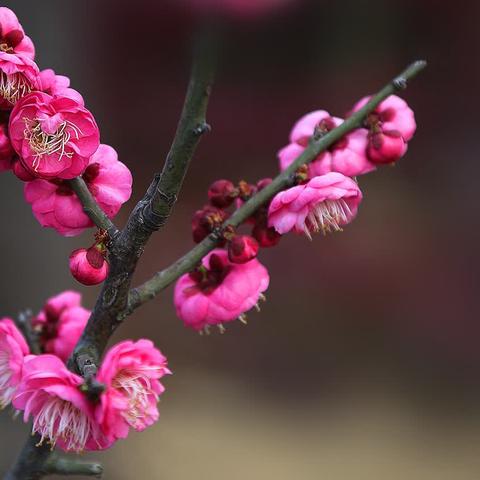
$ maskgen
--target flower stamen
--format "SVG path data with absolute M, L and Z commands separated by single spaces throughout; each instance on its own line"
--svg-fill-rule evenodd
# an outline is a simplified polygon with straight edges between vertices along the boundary
M 20 99 L 32 91 L 32 86 L 31 84 L 24 75 L 20 73 L 8 74 L 1 72 L 0 75 L 0 96 L 4 98 L 12 104 L 14 104 Z

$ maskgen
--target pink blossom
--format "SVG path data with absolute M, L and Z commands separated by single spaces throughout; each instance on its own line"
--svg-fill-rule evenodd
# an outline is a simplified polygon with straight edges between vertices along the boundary
M 361 192 L 356 182 L 350 178 L 336 172 L 332 172 L 321 176 L 315 177 L 306 184 L 296 186 L 279 193 L 273 198 L 268 211 L 269 225 L 275 228 L 278 233 L 284 234 L 293 230 L 298 233 L 304 233 L 310 238 L 311 231 L 324 233 L 341 230 L 341 226 L 350 223 L 356 215 L 362 196 Z
M 238 264 L 243 264 L 248 262 L 256 257 L 259 249 L 259 245 L 256 239 L 250 236 L 246 235 L 237 235 L 229 242 L 228 247 L 228 257 L 230 262 Z
M 165 375 L 171 373 L 167 367 L 167 360 L 151 341 L 142 339 L 136 342 L 130 341 L 124 341 L 111 348 L 106 355 L 97 376 L 97 380 L 106 385 L 106 390 L 101 399 L 101 406 L 97 409 L 96 418 L 105 433 L 112 441 L 121 438 L 126 438 L 130 427 L 138 431 L 142 431 L 156 422 L 159 418 L 158 405 L 159 396 L 165 391 L 159 380 Z
M 30 353 L 27 345 L 22 335 L 10 318 L 2 318 L 0 321 L 0 409 L 5 408 L 11 401 L 21 378 L 24 359 Z
M 35 54 L 34 46 L 30 38 L 25 33 L 15 14 L 8 7 L 0 7 L 0 97 L 2 97 L 0 104 L 0 108 L 4 108 L 8 109 L 22 97 L 31 91 L 35 86 L 38 73 L 38 68 L 33 61 Z
M 238 192 L 234 185 L 230 180 L 218 180 L 211 184 L 208 191 L 208 197 L 212 205 L 219 208 L 225 208 L 231 205 L 235 199 L 238 194 Z
M 60 97 L 65 97 L 73 99 L 79 104 L 83 106 L 84 102 L 83 98 L 79 92 L 71 88 L 70 87 L 70 79 L 65 76 L 55 74 L 54 69 L 45 69 L 39 73 L 37 81 L 37 88 L 38 90 L 48 94 L 55 98 Z
M 31 356 L 24 363 L 22 378 L 12 403 L 15 408 L 24 412 L 24 422 L 33 417 L 32 433 L 37 433 L 41 438 L 41 443 L 46 442 L 65 451 L 81 452 L 85 450 L 100 450 L 110 447 L 113 442 L 105 437 L 95 419 L 95 404 L 89 401 L 85 395 L 80 391 L 80 386 L 84 383 L 82 377 L 70 372 L 59 358 L 53 355 L 46 354 L 37 356 Z
M 69 259 L 69 266 L 72 276 L 79 282 L 88 286 L 96 285 L 103 282 L 107 277 L 109 270 L 109 265 L 105 258 L 105 253 L 99 250 L 96 244 L 88 249 L 83 248 L 73 251 Z
M 416 128 L 416 124 L 413 112 L 405 101 L 398 96 L 392 95 L 377 106 L 375 110 L 369 114 L 365 120 L 365 126 L 369 129 L 367 154 L 371 161 L 375 163 L 393 163 L 402 157 L 407 150 L 407 143 L 414 135 Z M 353 111 L 358 111 L 369 101 L 371 97 L 365 97 L 354 106 Z
M 33 92 L 18 101 L 11 114 L 9 129 L 13 147 L 19 155 L 24 166 L 34 175 L 40 178 L 47 179 L 57 178 L 64 179 L 70 179 L 82 174 L 88 165 L 90 157 L 95 153 L 99 146 L 99 132 L 98 127 L 91 113 L 75 100 L 61 96 L 55 98 L 45 93 L 39 92 Z
M 42 226 L 53 228 L 66 237 L 78 235 L 94 225 L 83 210 L 83 206 L 73 191 L 66 182 L 59 180 L 47 180 L 37 179 L 26 184 L 24 193 L 27 202 L 31 204 L 33 213 Z M 95 154 L 90 158 L 88 166 L 82 176 L 88 188 L 99 205 L 109 218 L 113 218 L 118 212 L 121 207 L 131 196 L 133 179 L 130 171 L 118 158 L 116 151 L 110 146 L 101 144 Z
M 330 172 L 338 172 L 348 176 L 356 176 L 376 170 L 374 165 L 366 156 L 367 140 L 368 131 L 362 128 L 352 131 L 319 155 L 314 161 L 309 164 L 308 169 L 310 178 Z M 290 135 L 290 144 L 285 147 L 278 152 L 280 167 L 282 171 L 289 167 L 305 150 L 314 134 L 324 134 L 343 123 L 342 119 L 335 117 L 331 117 L 329 113 L 323 110 L 319 110 L 310 113 L 301 118 L 294 126 Z
M 66 362 L 70 356 L 84 329 L 90 316 L 91 312 L 81 306 L 81 294 L 73 291 L 65 291 L 47 300 L 46 304 L 36 317 L 33 318 L 32 324 L 39 335 L 42 347 L 45 352 L 54 354 Z
M 0 124 L 0 172 L 12 169 L 14 153 L 13 149 L 10 142 L 6 125 Z
M 202 266 L 194 272 L 182 276 L 176 283 L 174 294 L 174 302 L 178 316 L 186 325 L 199 331 L 207 329 L 209 325 L 219 325 L 219 329 L 223 329 L 223 323 L 235 320 L 237 318 L 244 319 L 244 314 L 258 304 L 269 284 L 269 276 L 267 270 L 256 258 L 244 264 L 234 264 L 229 261 L 227 251 L 220 249 L 216 249 L 208 254 L 202 261 Z

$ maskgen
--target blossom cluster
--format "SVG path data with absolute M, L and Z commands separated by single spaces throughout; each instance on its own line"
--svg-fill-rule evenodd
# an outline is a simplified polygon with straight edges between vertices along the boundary
M 120 208 L 130 197 L 132 189 L 132 176 L 128 168 L 119 160 L 116 152 L 112 147 L 100 143 L 100 132 L 93 115 L 86 107 L 82 95 L 71 87 L 69 78 L 55 73 L 51 68 L 40 71 L 34 60 L 35 50 L 32 41 L 25 33 L 15 14 L 7 7 L 0 7 L 0 108 L 3 114 L 0 123 L 0 171 L 10 170 L 21 180 L 25 182 L 24 193 L 26 201 L 31 205 L 34 216 L 43 227 L 53 228 L 60 234 L 68 237 L 78 235 L 93 225 L 68 181 L 76 177 L 81 177 L 95 200 L 111 219 L 117 214 Z M 105 279 L 108 269 L 106 262 L 106 250 L 101 242 L 96 242 L 90 250 L 91 255 L 75 253 L 75 259 L 70 261 L 72 274 L 83 284 L 99 283 Z
M 269 203 L 261 207 L 244 223 L 252 228 L 250 236 L 239 234 L 228 222 L 232 208 L 238 208 L 253 195 L 270 184 L 272 179 L 262 179 L 255 186 L 242 181 L 237 185 L 228 180 L 218 180 L 211 185 L 208 192 L 209 203 L 195 213 L 192 222 L 193 240 L 198 243 L 211 233 L 222 231 L 223 237 L 219 248 L 210 253 L 194 271 L 184 275 L 176 282 L 174 301 L 178 317 L 188 326 L 201 332 L 208 331 L 211 325 L 217 325 L 223 333 L 225 323 L 238 319 L 245 323 L 245 313 L 258 304 L 269 284 L 269 274 L 256 258 L 260 249 L 277 245 L 282 235 L 292 232 L 305 235 L 311 239 L 314 232 L 328 233 L 339 231 L 356 217 L 363 196 L 357 181 L 358 176 L 374 171 L 380 165 L 394 163 L 404 155 L 416 128 L 413 112 L 402 98 L 392 95 L 378 105 L 367 117 L 362 126 L 344 136 L 325 151 L 319 154 L 310 164 L 301 166 L 295 174 L 295 185 L 277 193 Z M 312 141 L 319 138 L 340 125 L 345 120 L 331 116 L 326 110 L 318 110 L 305 115 L 296 122 L 291 131 L 288 144 L 278 152 L 280 170 L 284 171 L 303 154 Z M 370 97 L 365 97 L 353 107 L 352 112 L 356 112 L 366 104 Z
M 82 307 L 80 294 L 72 291 L 66 291 L 48 300 L 42 310 L 33 318 L 31 322 L 43 353 L 36 355 L 31 354 L 27 343 L 12 319 L 6 318 L 0 319 L 0 408 L 12 404 L 17 411 L 22 411 L 25 422 L 32 420 L 32 431 L 41 437 L 40 443 L 47 442 L 66 451 L 100 450 L 110 447 L 119 439 L 126 438 L 130 430 L 142 431 L 159 419 L 158 400 L 164 389 L 160 379 L 165 375 L 171 373 L 167 367 L 167 360 L 150 340 L 124 341 L 111 348 L 106 354 L 95 380 L 103 385 L 103 390 L 97 402 L 91 402 L 84 392 L 85 386 L 83 378 L 67 369 L 66 363 L 82 333 L 91 312 Z

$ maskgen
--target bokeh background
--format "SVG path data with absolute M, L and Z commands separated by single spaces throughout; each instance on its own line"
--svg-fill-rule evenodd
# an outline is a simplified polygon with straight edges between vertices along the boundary
M 375 91 L 413 59 L 426 58 L 430 66 L 403 94 L 415 111 L 419 128 L 408 153 L 395 168 L 386 167 L 359 180 L 365 196 L 358 219 L 340 234 L 308 240 L 293 236 L 284 239 L 278 247 L 260 255 L 271 274 L 271 287 L 261 313 L 252 313 L 247 327 L 233 323 L 225 335 L 198 336 L 175 318 L 171 288 L 141 309 L 120 328 L 114 339 L 151 337 L 168 357 L 174 375 L 166 380 L 159 424 L 140 435 L 134 434 L 103 455 L 109 479 L 262 479 L 343 480 L 348 479 L 475 480 L 480 476 L 480 451 L 479 200 L 480 151 L 478 145 L 480 64 L 478 60 L 480 3 L 476 1 L 436 2 L 432 0 L 314 1 L 267 19 L 232 24 L 224 39 L 222 60 L 208 115 L 213 131 L 203 139 L 170 222 L 149 244 L 135 279 L 137 284 L 191 248 L 190 217 L 205 202 L 207 186 L 217 178 L 254 180 L 276 174 L 276 151 L 286 143 L 291 124 L 302 114 L 321 107 L 341 117 L 361 96 Z M 20 0 L 2 2 L 13 9 L 36 44 L 38 65 L 69 75 L 99 122 L 103 142 L 113 145 L 134 174 L 134 194 L 117 219 L 121 225 L 165 159 L 181 107 L 189 71 L 189 43 L 196 24 L 192 13 L 164 1 Z M 67 258 L 72 249 L 89 244 L 92 233 L 68 240 L 38 226 L 23 198 L 21 182 L 8 173 L 0 177 L 1 258 L 0 315 L 15 315 L 27 306 L 37 312 L 46 298 L 70 287 L 83 291 L 85 306 L 92 307 L 99 289 L 81 287 L 69 276 Z M 28 428 L 5 411 L 0 417 L 0 472 L 4 472 L 23 444 Z

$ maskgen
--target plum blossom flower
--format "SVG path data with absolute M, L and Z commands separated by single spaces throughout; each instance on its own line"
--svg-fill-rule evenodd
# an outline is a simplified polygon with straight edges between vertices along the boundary
M 241 264 L 246 263 L 255 258 L 256 258 L 259 249 L 259 245 L 256 239 L 251 236 L 245 235 L 236 235 L 228 244 L 228 256 L 229 260 L 233 263 Z
M 309 177 L 311 178 L 331 172 L 338 172 L 348 176 L 355 176 L 367 173 L 375 170 L 375 165 L 366 157 L 367 139 L 367 129 L 359 128 L 348 134 L 319 155 L 308 167 Z M 282 171 L 289 167 L 305 150 L 314 134 L 324 134 L 340 125 L 344 120 L 332 116 L 324 110 L 319 110 L 310 113 L 301 118 L 294 126 L 290 134 L 290 144 L 283 148 L 278 153 L 280 167 Z
M 53 228 L 63 236 L 75 236 L 94 225 L 85 213 L 82 205 L 75 193 L 65 181 L 36 179 L 26 184 L 24 190 L 26 201 L 31 204 L 34 215 L 42 226 Z M 101 144 L 98 149 L 91 157 L 88 165 L 82 177 L 96 201 L 110 219 L 117 214 L 121 207 L 131 196 L 133 179 L 130 170 L 119 160 L 116 151 L 110 146 Z
M 95 419 L 95 404 L 89 401 L 85 395 L 81 392 L 80 387 L 83 383 L 83 378 L 69 371 L 61 360 L 56 356 L 48 354 L 29 357 L 24 364 L 21 383 L 18 387 L 12 403 L 15 408 L 24 412 L 24 422 L 33 419 L 32 433 L 36 433 L 41 437 L 40 444 L 46 442 L 65 451 L 81 452 L 85 450 L 100 450 L 110 447 L 113 442 L 106 438 Z
M 159 417 L 158 406 L 159 397 L 165 390 L 159 380 L 165 375 L 171 373 L 167 366 L 167 360 L 151 341 L 142 339 L 136 342 L 130 341 L 122 342 L 113 347 L 107 352 L 97 376 L 97 380 L 106 385 L 106 389 L 101 398 L 101 404 L 96 413 L 96 420 L 110 440 L 126 438 L 130 427 L 138 431 L 142 431 L 157 421 Z
M 238 318 L 244 321 L 244 314 L 252 308 L 258 305 L 259 300 L 264 298 L 262 293 L 267 290 L 269 283 L 269 276 L 265 267 L 256 259 L 243 264 L 235 264 L 229 261 L 227 251 L 220 249 L 215 249 L 203 258 L 201 267 L 192 273 L 183 275 L 176 283 L 174 294 L 174 302 L 178 316 L 186 325 L 198 331 L 207 330 L 210 325 L 218 325 L 221 331 L 223 330 L 223 323 L 232 321 Z
M 13 161 L 15 152 L 14 152 L 9 139 L 6 125 L 0 124 L 0 172 L 8 170 L 12 168 Z
M 24 167 L 38 178 L 49 179 L 55 178 L 70 179 L 82 174 L 88 165 L 90 157 L 95 153 L 99 146 L 99 130 L 92 114 L 75 100 L 62 96 L 54 97 L 42 92 L 32 92 L 17 102 L 11 114 L 9 128 L 12 143 L 13 147 L 20 157 Z
M 19 330 L 17 328 L 12 320 L 8 318 L 4 318 L 0 320 L 0 409 L 4 408 L 11 402 L 21 378 L 24 359 L 30 353 L 28 346 Z
M 72 276 L 79 282 L 88 286 L 96 285 L 103 282 L 107 276 L 109 271 L 109 265 L 105 258 L 105 248 L 95 244 L 91 247 L 87 249 L 83 248 L 73 251 L 69 258 L 69 266 Z
M 0 106 L 2 108 L 10 108 L 14 104 L 22 97 L 30 92 L 36 86 L 36 79 L 39 72 L 37 67 L 33 60 L 35 55 L 35 50 L 31 39 L 27 36 L 13 11 L 6 7 L 0 7 L 0 96 L 3 100 Z
M 292 230 L 298 233 L 303 233 L 311 239 L 311 231 L 326 233 L 341 230 L 341 226 L 350 223 L 356 215 L 362 196 L 361 192 L 356 182 L 350 178 L 336 172 L 332 172 L 321 176 L 315 177 L 307 183 L 290 188 L 277 194 L 273 199 L 270 205 L 268 215 L 269 226 L 274 227 L 278 233 L 284 234 Z
M 375 163 L 391 163 L 396 161 L 402 157 L 407 151 L 407 144 L 414 135 L 416 128 L 416 124 L 413 111 L 409 107 L 407 103 L 401 98 L 395 95 L 391 95 L 377 106 L 374 111 L 369 114 L 365 120 L 364 124 L 369 129 L 367 153 L 370 160 Z M 360 100 L 353 108 L 353 112 L 358 111 L 372 98 L 368 96 Z
M 37 89 L 40 91 L 48 94 L 55 98 L 58 97 L 67 97 L 73 99 L 80 105 L 84 105 L 84 101 L 82 95 L 77 91 L 71 88 L 70 87 L 70 79 L 66 76 L 55 74 L 54 69 L 45 69 L 40 72 L 37 79 Z
M 81 306 L 81 294 L 74 291 L 66 291 L 48 299 L 45 305 L 38 315 L 32 319 L 32 325 L 38 333 L 43 350 L 47 353 L 54 354 L 64 361 L 68 360 L 86 325 L 90 316 L 91 312 Z

